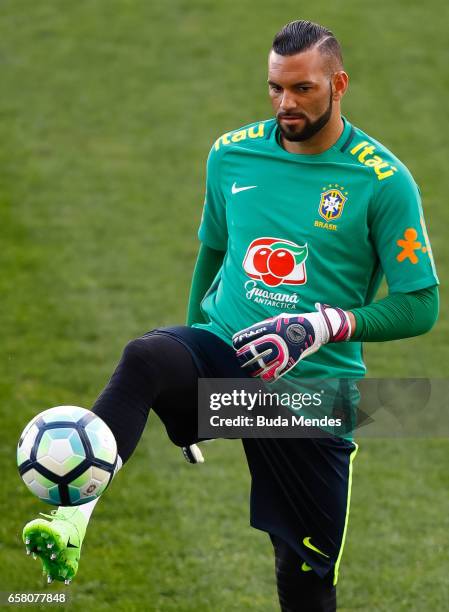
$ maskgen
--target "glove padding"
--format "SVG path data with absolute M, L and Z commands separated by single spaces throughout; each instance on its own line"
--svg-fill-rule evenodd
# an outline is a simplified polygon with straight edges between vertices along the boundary
M 316 303 L 317 312 L 307 313 L 299 315 L 280 315 L 262 321 L 237 332 L 233 337 L 233 344 L 236 351 L 236 355 L 242 367 L 253 377 L 259 377 L 266 382 L 273 382 L 290 370 L 301 360 L 317 351 L 323 344 L 348 340 L 352 331 L 348 314 L 340 308 L 336 308 Z

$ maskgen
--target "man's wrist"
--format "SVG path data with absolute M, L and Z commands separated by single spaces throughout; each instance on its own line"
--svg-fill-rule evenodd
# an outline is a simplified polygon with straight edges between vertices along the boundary
M 347 314 L 350 322 L 350 328 L 351 326 L 350 334 L 348 338 L 349 339 L 353 336 L 357 326 L 356 319 L 354 315 L 351 311 L 346 311 Z

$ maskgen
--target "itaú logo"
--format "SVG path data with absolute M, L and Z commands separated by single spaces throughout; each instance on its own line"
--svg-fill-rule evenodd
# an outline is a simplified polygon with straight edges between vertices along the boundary
M 246 273 L 250 278 L 260 280 L 266 285 L 272 287 L 283 284 L 288 285 L 301 285 L 306 283 L 307 279 L 305 262 L 308 255 L 308 249 L 307 244 L 301 245 L 283 239 L 264 237 L 252 241 L 247 250 L 243 263 L 243 267 Z

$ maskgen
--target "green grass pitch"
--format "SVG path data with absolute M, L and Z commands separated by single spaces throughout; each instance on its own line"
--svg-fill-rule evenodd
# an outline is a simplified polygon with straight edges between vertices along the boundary
M 449 359 L 447 200 L 448 135 L 443 120 L 448 91 L 446 29 L 448 6 L 443 0 L 374 2 L 316 0 L 312 3 L 191 0 L 78 0 L 3 0 L 0 4 L 0 337 L 1 474 L 0 591 L 41 591 L 39 565 L 26 557 L 19 538 L 23 523 L 47 509 L 28 493 L 15 471 L 15 445 L 22 427 L 37 412 L 60 403 L 90 406 L 107 379 L 126 341 L 158 325 L 182 323 L 197 245 L 196 232 L 202 208 L 205 160 L 211 143 L 219 134 L 271 114 L 266 94 L 266 56 L 273 34 L 287 21 L 304 17 L 324 23 L 341 38 L 351 83 L 343 111 L 353 122 L 391 148 L 410 168 L 421 187 L 429 230 L 441 283 L 441 319 L 428 337 L 365 347 L 370 376 L 446 376 Z M 206 465 L 188 466 L 153 416 L 135 455 L 99 503 L 87 536 L 69 610 L 221 611 L 269 611 L 277 609 L 270 544 L 265 535 L 248 527 L 249 477 L 239 442 L 219 441 L 206 448 Z M 340 611 L 426 612 L 445 609 L 448 599 L 447 440 L 364 440 L 356 461 L 350 527 L 340 575 Z

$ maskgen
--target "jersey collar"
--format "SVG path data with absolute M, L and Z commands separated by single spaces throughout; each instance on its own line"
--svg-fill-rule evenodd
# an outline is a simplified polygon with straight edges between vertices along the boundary
M 284 157 L 298 161 L 322 161 L 332 156 L 338 151 L 344 151 L 349 145 L 352 139 L 354 132 L 352 125 L 342 115 L 342 118 L 344 125 L 343 131 L 337 141 L 328 149 L 322 153 L 314 154 L 306 154 L 290 153 L 283 148 L 280 141 L 280 132 L 275 120 L 275 128 L 271 136 L 272 144 L 276 148 L 276 152 Z

